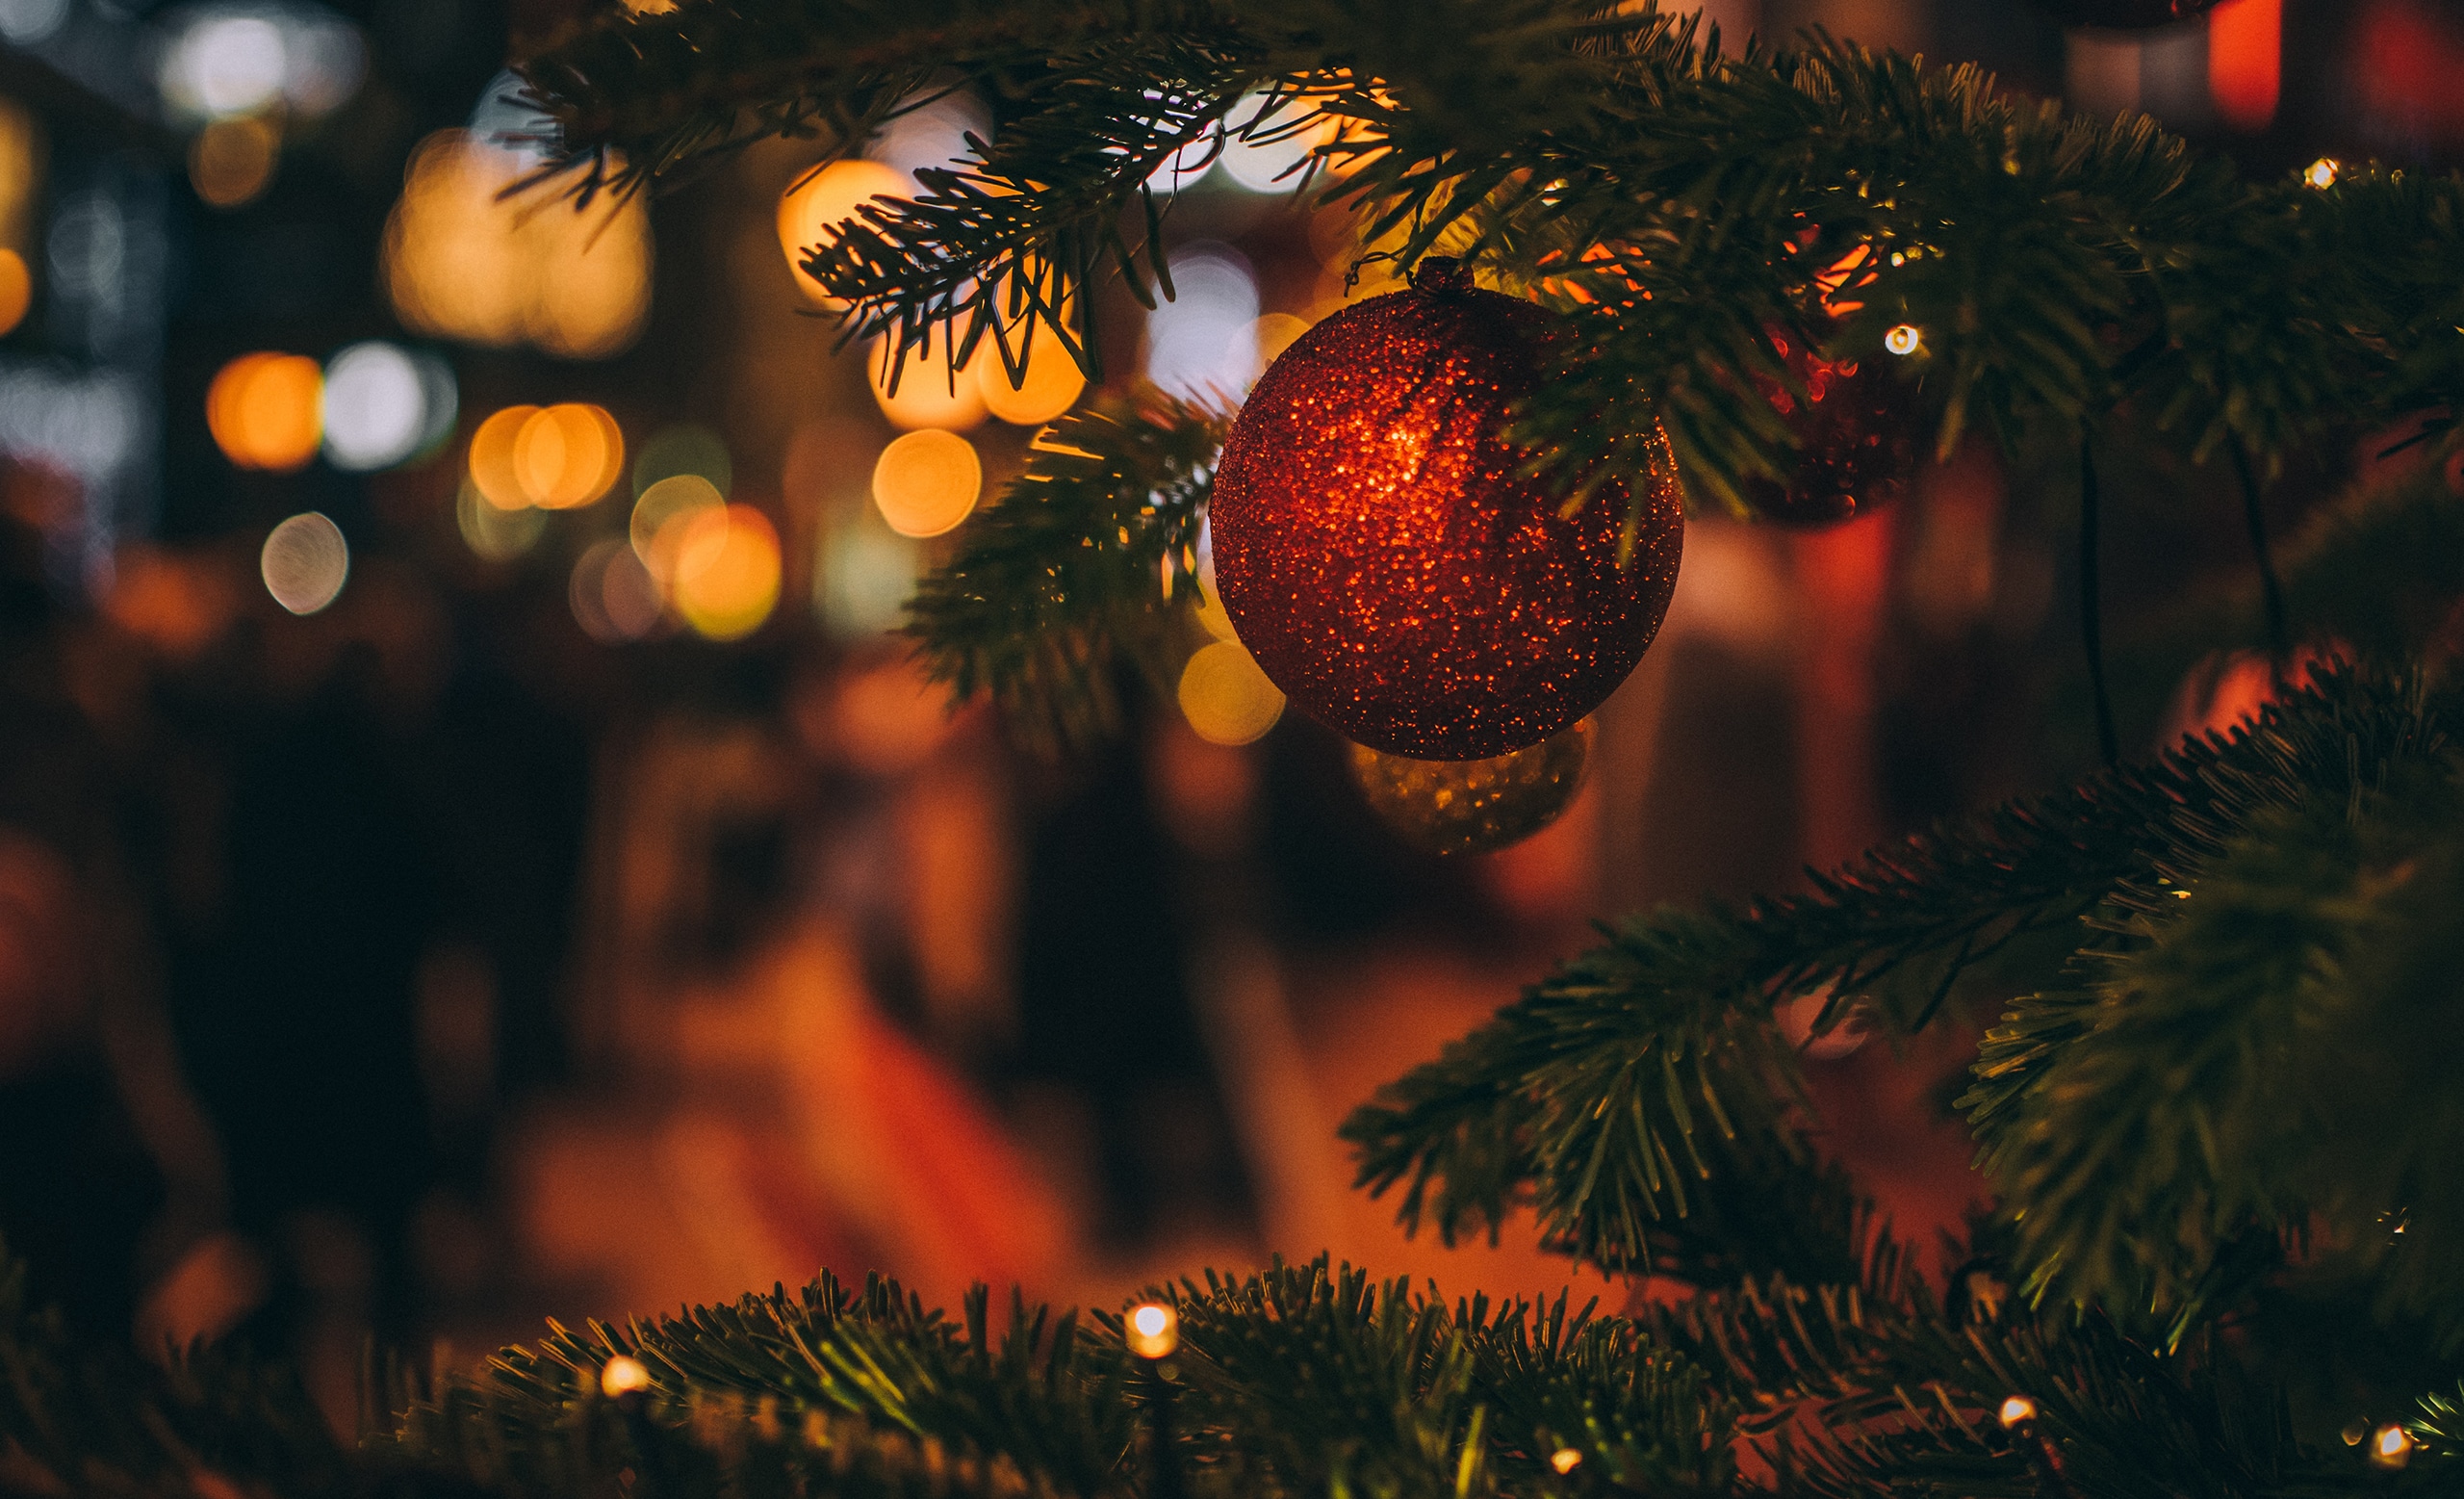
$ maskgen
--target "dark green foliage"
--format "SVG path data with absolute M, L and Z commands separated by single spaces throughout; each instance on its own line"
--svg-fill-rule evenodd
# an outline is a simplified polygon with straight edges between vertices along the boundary
M 1720 55 L 1688 18 L 1559 0 L 1254 0 L 1250 4 L 902 5 L 809 0 L 773 8 L 716 4 L 604 23 L 526 67 L 587 187 L 653 183 L 761 134 L 826 132 L 844 150 L 914 90 L 972 84 L 994 102 L 1000 125 L 976 161 L 933 174 L 915 202 L 875 205 L 808 259 L 808 271 L 856 306 L 848 330 L 920 351 L 944 323 L 961 356 L 990 333 L 1014 361 L 1023 330 L 1040 323 L 1087 359 L 1085 288 L 1105 274 L 1168 295 L 1148 175 L 1182 146 L 1292 131 L 1322 113 L 1343 134 L 1320 144 L 1318 195 L 1354 208 L 1366 242 L 1393 240 L 1406 261 L 1443 247 L 1573 312 L 1566 374 L 1533 401 L 1523 426 L 1553 471 L 1567 477 L 1644 469 L 1657 422 L 1699 496 L 1739 505 L 1742 480 L 1785 471 L 1792 438 L 1749 381 L 1788 378 L 1762 331 L 1780 325 L 1858 357 L 1886 360 L 1882 334 L 1901 323 L 1922 330 L 1925 348 L 1899 367 L 1924 382 L 1945 451 L 1966 427 L 2074 429 L 2129 397 L 2202 458 L 2235 439 L 2267 459 L 2354 415 L 2413 409 L 2456 395 L 2464 358 L 2452 336 L 2464 297 L 2464 188 L 2453 178 L 2353 167 L 2331 188 L 2249 183 L 2136 116 L 2099 124 L 2006 97 L 1974 67 L 1935 67 L 1818 38 L 1798 50 Z M 1834 328 L 1819 307 L 1851 247 L 1866 253 L 1841 298 L 1860 306 Z M 1270 110 L 1238 102 L 1262 87 L 1278 101 Z
M 1624 1317 L 1428 1296 L 1323 1262 L 1183 1283 L 1173 1444 L 1150 1450 L 1158 1378 L 1125 1354 L 1117 1323 L 1013 1308 L 997 1335 L 981 1292 L 954 1325 L 886 1283 L 814 1285 L 506 1350 L 486 1374 L 397 1394 L 401 1419 L 356 1449 L 332 1440 L 294 1383 L 210 1350 L 166 1368 L 74 1345 L 0 1281 L 0 1488 L 116 1494 L 360 1492 L 1138 1499 L 1168 1457 L 1198 1499 L 1468 1499 L 1712 1493 L 2071 1499 L 2464 1492 L 2464 811 L 2456 664 L 2464 511 L 2440 477 L 2451 437 L 2415 473 L 2355 490 L 2284 551 L 2293 621 L 2357 656 L 2237 731 L 1878 849 L 1798 894 L 1635 917 L 1351 1117 L 1363 1182 L 1450 1240 L 1529 1206 L 1549 1243 L 1604 1268 L 1662 1272 L 1692 1287 Z M 1340 121 L 1298 188 L 1355 209 L 1364 246 L 1453 253 L 1569 313 L 1561 375 L 1520 416 L 1539 465 L 1567 477 L 1636 468 L 1664 429 L 1697 496 L 1728 504 L 1790 462 L 1789 432 L 1753 384 L 1787 380 L 1768 330 L 1872 360 L 1900 323 L 1942 449 L 1972 428 L 2066 442 L 2125 401 L 2194 459 L 2247 450 L 2260 467 L 2332 431 L 2464 398 L 2464 184 L 2359 165 L 2329 189 L 2249 181 L 2140 119 L 2086 122 L 2002 95 L 1986 77 L 1829 41 L 1725 56 L 1690 20 L 1568 0 L 1263 0 L 1252 3 L 691 0 L 670 14 L 597 22 L 527 66 L 587 192 L 665 182 L 765 134 L 821 134 L 843 152 L 919 90 L 974 86 L 999 116 L 994 138 L 911 203 L 875 205 L 806 262 L 854 310 L 845 331 L 938 359 L 1056 335 L 1091 366 L 1090 290 L 1104 275 L 1170 296 L 1151 171 L 1174 150 Z M 1225 416 L 1146 394 L 1064 420 L 916 598 L 911 626 L 937 676 L 1053 742 L 1103 727 L 1119 666 L 1166 672 L 1190 637 L 1195 547 Z M 1966 1245 L 1962 1295 L 1939 1293 L 1815 1137 L 1778 1005 L 1820 995 L 1819 1029 L 1859 1020 L 1905 1036 L 1986 989 L 2000 1011 L 1962 1100 L 2001 1203 Z M 2411 1467 L 2389 1475 L 2335 1437 L 2343 1393 L 2297 1395 L 2302 1325 L 2384 1343 L 2377 1385 L 2420 1391 Z M 598 1376 L 618 1353 L 642 1360 L 653 1388 L 613 1401 Z M 2198 647 L 2254 637 L 2236 607 L 2179 633 Z
M 1361 1183 L 1376 1193 L 1401 1182 L 1405 1222 L 1430 1218 L 1443 1234 L 1495 1222 L 1527 1188 L 1547 1234 L 1601 1264 L 1649 1264 L 1650 1225 L 1687 1213 L 1691 1181 L 1711 1174 L 1697 1137 L 1761 1137 L 1738 1158 L 1780 1161 L 1798 1150 L 1776 1104 L 1787 1096 L 1793 1062 L 1770 1021 L 1774 1003 L 1799 994 L 1829 994 L 1831 1012 L 1865 998 L 1894 1027 L 1920 1027 L 1964 968 L 2018 933 L 2077 919 L 2123 893 L 2181 889 L 2260 813 L 2326 799 L 2343 807 L 2348 768 L 2436 757 L 2454 709 L 2416 685 L 2349 674 L 2335 678 L 2226 741 L 2191 741 L 2157 765 L 2110 770 L 2057 797 L 2030 799 L 1867 855 L 1863 863 L 1820 879 L 1814 894 L 1639 917 L 1355 1114 L 1344 1131 L 1362 1150 Z M 1754 1269 L 1800 1270 L 1778 1255 Z
M 1018 730 L 1046 744 L 1081 739 L 1115 720 L 1113 676 L 1124 658 L 1159 676 L 1179 662 L 1169 655 L 1195 605 L 1198 528 L 1227 417 L 1150 393 L 1144 402 L 1106 399 L 1053 425 L 1031 451 L 1026 471 L 962 529 L 957 556 L 924 581 L 909 607 L 908 633 L 919 639 L 928 666 L 962 698 L 988 690 Z

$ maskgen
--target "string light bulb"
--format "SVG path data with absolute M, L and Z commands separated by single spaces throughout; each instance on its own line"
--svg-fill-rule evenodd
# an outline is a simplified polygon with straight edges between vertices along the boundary
M 2390 1423 L 2378 1428 L 2373 1435 L 2369 1447 L 2369 1461 L 2373 1467 L 2389 1470 L 2400 1470 L 2407 1465 L 2417 1445 L 2416 1441 L 2401 1425 Z
M 1557 1449 L 1549 1460 L 1551 1468 L 1560 1476 L 1568 1475 L 1582 1462 L 1582 1453 L 1578 1449 L 1570 1446 Z
M 2037 1405 L 2031 1398 L 2024 1395 L 2015 1394 L 2006 1398 L 1999 1409 L 1999 1419 L 2005 1429 L 2015 1429 L 2036 1419 L 2038 1412 Z
M 2331 158 L 2322 157 L 2311 164 L 2302 173 L 2302 180 L 2309 187 L 2323 191 L 2333 186 L 2339 178 L 2341 165 Z
M 1914 353 L 1922 348 L 1922 331 L 1912 324 L 1903 323 L 1892 328 L 1886 333 L 1884 340 L 1885 348 L 1894 355 L 1905 357 Z
M 621 1355 L 611 1358 L 603 1366 L 600 1381 L 603 1393 L 613 1400 L 646 1391 L 651 1383 L 651 1375 L 645 1365 L 631 1357 Z
M 1168 1303 L 1147 1301 L 1131 1309 L 1124 1321 L 1124 1337 L 1129 1350 L 1135 1357 L 1151 1361 L 1163 1359 L 1176 1351 L 1178 1343 L 1178 1319 L 1176 1309 Z

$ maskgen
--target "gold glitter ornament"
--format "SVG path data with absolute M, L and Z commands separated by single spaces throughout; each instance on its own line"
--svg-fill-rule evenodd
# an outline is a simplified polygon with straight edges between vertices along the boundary
M 1367 801 L 1387 824 L 1413 844 L 1438 854 L 1477 854 L 1506 847 L 1553 824 L 1578 793 L 1586 776 L 1594 731 L 1591 719 L 1584 718 L 1538 744 L 1495 758 L 1471 761 L 1425 761 L 1387 755 L 1355 743 L 1351 748 L 1351 770 Z
M 1219 462 L 1210 507 L 1213 559 L 1221 600 L 1242 642 L 1296 707 L 1352 740 L 1387 754 L 1424 760 L 1483 760 L 1541 742 L 1596 708 L 1630 672 L 1662 621 L 1678 570 L 1682 504 L 1663 435 L 1655 433 L 1661 463 L 1643 485 L 1607 478 L 1569 516 L 1562 493 L 1522 472 L 1530 455 L 1503 435 L 1513 403 L 1538 388 L 1557 317 L 1530 303 L 1476 288 L 1453 260 L 1424 259 L 1411 288 L 1337 312 L 1305 333 L 1266 372 L 1238 418 Z M 1632 555 L 1620 562 L 1620 531 L 1631 511 Z

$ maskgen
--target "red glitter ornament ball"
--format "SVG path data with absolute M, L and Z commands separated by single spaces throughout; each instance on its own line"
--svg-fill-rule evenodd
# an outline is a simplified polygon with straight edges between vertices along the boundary
M 1503 436 L 1510 406 L 1542 379 L 1540 352 L 1557 320 L 1536 305 L 1476 288 L 1452 260 L 1424 260 L 1413 287 L 1342 310 L 1302 335 L 1265 375 L 1238 418 L 1219 463 L 1210 509 L 1215 578 L 1240 640 L 1296 706 L 1350 739 L 1385 753 L 1425 760 L 1483 760 L 1541 742 L 1589 712 L 1630 674 L 1662 621 L 1677 575 L 1683 525 L 1673 461 L 1637 494 L 1610 479 L 1570 517 L 1548 484 L 1518 473 L 1528 454 Z M 1634 505 L 1632 555 L 1620 563 L 1620 529 Z
M 1796 464 L 1786 482 L 1749 480 L 1744 496 L 1758 517 L 1794 529 L 1823 529 L 1901 498 L 1916 464 L 1916 406 L 1914 388 L 1874 361 L 1826 360 L 1793 334 L 1774 329 L 1769 336 L 1789 369 L 1805 386 L 1805 401 L 1775 383 L 1762 385 L 1762 393 L 1788 422 L 1799 442 Z

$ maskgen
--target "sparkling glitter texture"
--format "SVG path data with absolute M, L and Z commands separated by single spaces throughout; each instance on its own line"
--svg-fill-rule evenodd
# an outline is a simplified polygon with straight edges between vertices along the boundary
M 1801 401 L 1774 382 L 1761 392 L 1790 424 L 1800 444 L 1796 467 L 1784 484 L 1761 478 L 1746 484 L 1746 499 L 1762 519 L 1790 528 L 1817 529 L 1842 522 L 1902 497 L 1916 462 L 1914 389 L 1878 361 L 1825 360 L 1793 334 L 1776 330 L 1770 336 L 1792 373 L 1805 383 L 1808 400 Z
M 1677 578 L 1682 509 L 1672 462 L 1638 495 L 1612 478 L 1570 518 L 1545 483 L 1517 474 L 1527 455 L 1502 436 L 1509 406 L 1539 382 L 1539 350 L 1556 319 L 1534 305 L 1475 288 L 1450 261 L 1424 260 L 1416 289 L 1370 299 L 1328 318 L 1298 339 L 1263 376 L 1238 419 L 1219 461 L 1210 511 L 1215 570 L 1223 603 L 1242 642 L 1296 706 L 1348 737 L 1378 751 L 1424 760 L 1481 760 L 1538 743 L 1588 713 L 1628 676 L 1659 626 Z M 1635 504 L 1633 553 L 1621 566 L 1618 530 Z
M 1427 761 L 1386 755 L 1360 745 L 1350 747 L 1353 778 L 1373 809 L 1405 840 L 1428 851 L 1446 855 L 1485 853 L 1518 842 L 1553 823 L 1579 792 L 1587 770 L 1594 731 L 1587 717 L 1538 744 L 1500 757 L 1471 761 Z

